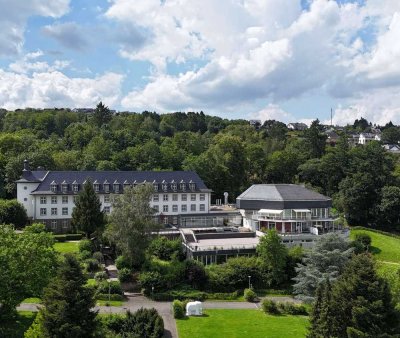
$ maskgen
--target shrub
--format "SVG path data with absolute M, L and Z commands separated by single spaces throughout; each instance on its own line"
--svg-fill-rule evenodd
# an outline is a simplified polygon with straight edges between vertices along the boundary
M 186 261 L 185 262 L 185 276 L 186 282 L 192 286 L 194 288 L 200 288 L 207 284 L 207 277 L 206 272 L 204 266 L 201 262 L 199 262 L 192 260 L 188 260 Z
M 262 303 L 262 308 L 265 313 L 270 314 L 276 315 L 280 313 L 278 308 L 276 302 L 273 301 L 268 299 L 264 299 Z
M 84 261 L 86 267 L 86 271 L 89 272 L 97 272 L 100 268 L 99 262 L 96 259 L 90 258 Z
M 118 270 L 125 268 L 131 269 L 131 264 L 129 262 L 125 257 L 121 255 L 122 256 L 118 256 L 115 261 L 115 264 Z
M 102 300 L 109 301 L 107 300 L 116 301 L 122 301 L 124 300 L 124 296 L 119 294 L 114 294 L 110 293 L 110 295 L 107 293 L 100 293 L 96 294 L 96 299 L 98 300 Z
M 182 319 L 184 317 L 185 313 L 184 307 L 182 302 L 178 300 L 174 300 L 172 304 L 173 310 L 174 318 L 178 319 Z
M 149 254 L 157 257 L 163 260 L 171 260 L 173 256 L 179 259 L 181 258 L 182 246 L 180 239 L 172 240 L 165 238 L 167 237 L 160 236 L 152 241 L 149 246 L 148 251 Z
M 104 262 L 103 261 L 103 255 L 102 253 L 97 251 L 98 252 L 94 252 L 92 256 L 95 259 L 100 263 Z
M 251 289 L 245 289 L 244 292 L 244 299 L 249 302 L 254 302 L 256 300 L 257 296 L 255 292 Z
M 65 235 L 67 240 L 70 241 L 77 241 L 82 239 L 82 234 L 67 234 Z
M 163 291 L 165 287 L 165 284 L 163 276 L 158 272 L 141 272 L 139 276 L 138 281 L 140 286 L 144 291 L 145 295 L 149 295 L 152 291 L 152 287 L 157 292 Z
M 54 239 L 58 242 L 65 242 L 67 240 L 66 235 L 54 235 Z
M 102 281 L 104 282 L 100 282 L 97 288 L 97 294 L 102 294 L 100 293 L 107 294 L 109 293 L 109 287 L 110 289 L 110 293 L 112 294 L 116 294 L 123 295 L 123 293 L 120 282 L 118 281 L 112 281 L 110 282 L 106 281 Z
M 307 315 L 308 313 L 305 306 L 303 305 L 293 303 L 289 302 L 279 302 L 277 306 L 281 313 L 284 313 L 290 315 Z
M 100 271 L 95 274 L 94 279 L 98 282 L 100 282 L 106 280 L 108 277 L 107 272 L 103 271 Z
M 40 223 L 34 223 L 31 225 L 27 226 L 24 228 L 24 232 L 31 233 L 37 233 L 46 232 L 46 226 L 44 224 Z
M 81 260 L 84 260 L 91 259 L 92 255 L 90 251 L 84 250 L 82 251 L 80 251 L 79 256 Z
M 118 277 L 120 282 L 127 282 L 131 281 L 131 276 L 132 278 L 131 271 L 132 270 L 125 268 L 123 268 L 118 271 Z
M 111 330 L 115 332 L 119 332 L 123 326 L 125 320 L 125 316 L 117 314 L 112 314 L 105 316 L 101 316 L 97 317 L 101 320 L 101 323 L 109 330 Z
M 79 242 L 78 249 L 79 247 L 79 252 L 88 251 L 91 255 L 92 249 L 92 243 L 91 241 L 86 239 Z
M 357 233 L 353 242 L 352 245 L 355 249 L 355 253 L 357 254 L 368 251 L 371 245 L 372 239 L 371 241 L 371 237 L 368 234 L 364 233 Z

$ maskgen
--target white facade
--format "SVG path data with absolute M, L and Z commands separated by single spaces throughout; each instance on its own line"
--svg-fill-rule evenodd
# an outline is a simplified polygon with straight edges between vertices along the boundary
M 379 141 L 381 140 L 381 136 L 378 134 L 365 133 L 361 133 L 359 136 L 358 143 L 362 145 L 364 145 L 372 141 Z

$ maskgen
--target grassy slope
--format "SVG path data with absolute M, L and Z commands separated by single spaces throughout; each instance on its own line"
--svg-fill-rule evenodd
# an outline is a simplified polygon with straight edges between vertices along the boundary
M 54 244 L 54 248 L 57 249 L 55 250 L 61 253 L 77 253 L 78 251 L 78 241 L 73 241 L 75 242 L 58 242 Z
M 400 238 L 393 237 L 371 231 L 365 230 L 357 230 L 351 230 L 351 238 L 354 239 L 355 234 L 360 233 L 367 233 L 371 237 L 372 241 L 372 251 L 377 260 L 386 262 L 399 263 L 400 265 Z
M 261 310 L 232 310 L 212 309 L 205 311 L 205 316 L 201 317 L 192 317 L 182 320 L 177 320 L 177 325 L 180 338 L 187 338 L 191 337 L 202 338 L 219 338 L 228 337 L 233 338 L 237 337 L 260 338 L 283 338 L 287 337 L 289 338 L 304 337 L 306 333 L 306 328 L 308 321 L 307 317 L 303 316 L 273 316 L 264 314 Z

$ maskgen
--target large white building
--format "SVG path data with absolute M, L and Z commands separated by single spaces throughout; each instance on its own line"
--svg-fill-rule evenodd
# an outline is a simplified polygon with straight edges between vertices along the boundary
M 144 171 L 140 172 L 130 171 L 46 171 L 40 170 L 34 171 L 30 170 L 28 161 L 25 161 L 21 179 L 17 181 L 17 200 L 23 204 L 31 221 L 41 222 L 54 232 L 67 232 L 71 230 L 71 216 L 75 203 L 76 197 L 87 180 L 91 181 L 95 191 L 98 195 L 104 212 L 108 215 L 112 210 L 112 196 L 123 193 L 125 187 L 146 183 L 152 184 L 154 188 L 151 205 L 154 209 L 159 220 L 166 224 L 179 224 L 180 217 L 197 217 L 209 213 L 211 190 L 206 187 L 204 183 L 195 172 L 187 171 Z

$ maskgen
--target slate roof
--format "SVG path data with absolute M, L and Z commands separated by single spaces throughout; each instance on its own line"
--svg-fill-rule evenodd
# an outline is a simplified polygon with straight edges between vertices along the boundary
M 280 210 L 299 207 L 299 208 L 306 207 L 329 207 L 331 204 L 331 199 L 328 197 L 308 189 L 300 185 L 290 184 L 257 184 L 250 187 L 237 198 L 237 203 L 239 208 L 248 209 L 260 209 L 264 208 L 271 209 L 280 209 Z
M 81 189 L 82 184 L 89 179 L 93 182 L 97 181 L 100 185 L 100 192 L 104 191 L 103 185 L 106 183 L 110 184 L 110 191 L 113 191 L 113 184 L 117 181 L 120 186 L 120 191 L 124 183 L 135 184 L 146 182 L 152 184 L 159 183 L 159 193 L 165 192 L 160 185 L 164 181 L 168 183 L 177 182 L 177 191 L 181 191 L 178 183 L 186 183 L 186 191 L 190 193 L 188 183 L 195 183 L 196 187 L 195 191 L 210 191 L 198 175 L 198 174 L 192 171 L 48 171 L 44 176 L 42 172 L 32 171 L 31 173 L 27 172 L 23 173 L 23 182 L 29 181 L 27 179 L 32 178 L 35 182 L 42 181 L 33 193 L 34 194 L 47 193 L 51 194 L 51 183 L 54 182 L 58 185 L 58 191 L 60 191 L 61 184 L 65 182 L 68 186 L 68 192 L 72 192 L 72 183 L 79 184 Z M 172 191 L 169 183 L 167 191 Z

